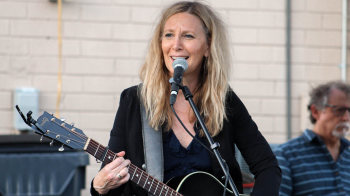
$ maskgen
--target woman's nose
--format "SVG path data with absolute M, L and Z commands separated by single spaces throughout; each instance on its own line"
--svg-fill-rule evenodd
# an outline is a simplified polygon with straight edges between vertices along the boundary
M 176 36 L 174 40 L 173 47 L 172 49 L 176 51 L 181 51 L 183 49 L 181 37 L 180 36 Z

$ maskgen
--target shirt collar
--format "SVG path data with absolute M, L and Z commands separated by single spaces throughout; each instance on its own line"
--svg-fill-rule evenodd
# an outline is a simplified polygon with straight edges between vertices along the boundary
M 321 140 L 312 130 L 306 129 L 303 134 L 303 136 L 306 141 L 312 143 L 310 142 L 317 141 L 321 141 Z
M 312 130 L 306 129 L 303 134 L 304 139 L 308 142 L 311 143 L 313 142 L 317 142 L 319 144 L 324 144 L 324 143 L 319 136 L 316 135 Z M 344 149 L 349 147 L 350 146 L 350 142 L 346 139 L 345 138 L 341 138 L 340 140 L 341 144 L 340 151 L 342 152 Z

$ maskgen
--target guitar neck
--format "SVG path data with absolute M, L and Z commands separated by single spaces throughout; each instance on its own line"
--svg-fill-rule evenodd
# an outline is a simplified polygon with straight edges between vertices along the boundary
M 141 187 L 153 195 L 166 196 L 183 196 L 165 184 L 156 179 L 136 166 L 131 163 L 128 167 L 128 172 L 130 175 L 130 180 L 134 182 Z M 108 149 L 94 140 L 89 138 L 86 143 L 84 150 L 93 156 L 97 159 L 102 161 L 104 164 L 108 164 L 117 158 L 118 158 L 117 154 Z

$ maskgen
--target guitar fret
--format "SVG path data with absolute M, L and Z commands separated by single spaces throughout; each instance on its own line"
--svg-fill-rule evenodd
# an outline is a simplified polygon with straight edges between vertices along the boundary
M 108 150 L 107 151 L 107 152 L 105 156 L 105 159 L 102 161 L 106 164 L 107 164 L 113 161 L 111 159 L 111 154 L 113 156 L 114 153 L 112 151 Z M 106 158 L 107 156 L 107 160 Z
M 148 175 L 143 187 L 144 188 L 146 184 L 149 177 L 149 175 Z
M 115 155 L 117 154 L 112 152 L 113 151 L 108 150 L 108 153 L 107 152 L 109 162 L 111 162 L 115 159 L 111 159 L 111 156 L 109 154 L 111 154 L 113 157 L 113 153 Z M 110 153 L 110 152 L 111 152 L 112 153 Z
M 170 189 L 166 187 L 167 191 L 166 190 L 165 196 L 167 196 L 167 194 L 169 190 Z
M 142 177 L 143 171 L 142 172 L 138 181 L 137 184 L 139 184 L 139 180 L 140 181 Z
M 159 180 L 156 188 L 154 194 L 154 196 L 159 185 Z
M 148 192 L 150 192 L 150 190 L 152 187 L 154 180 L 154 179 L 153 177 L 152 184 L 151 184 L 149 189 Z
M 131 179 L 133 179 L 134 176 L 136 172 L 137 168 L 136 167 L 133 175 Z
M 160 196 L 164 188 L 164 184 L 160 192 Z
M 96 153 L 95 151 L 94 158 L 96 154 L 100 146 L 100 145 L 99 143 L 97 150 L 96 148 Z
M 148 191 L 149 193 L 154 195 L 157 196 L 181 196 L 183 195 L 179 194 L 174 190 L 169 187 L 163 183 L 159 181 L 144 171 L 132 164 L 128 164 L 130 165 L 126 166 L 129 170 L 128 172 L 131 176 L 130 180 L 131 180 L 141 187 Z M 103 155 L 107 148 L 92 139 L 91 139 L 88 144 L 85 151 L 92 155 L 97 159 L 101 159 Z M 113 161 L 118 158 L 117 154 L 112 151 L 108 149 L 106 154 L 103 163 L 107 164 Z M 160 189 L 161 185 L 163 187 Z

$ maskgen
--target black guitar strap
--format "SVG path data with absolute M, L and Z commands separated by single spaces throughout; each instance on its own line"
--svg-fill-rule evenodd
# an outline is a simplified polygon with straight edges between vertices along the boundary
M 141 102 L 140 107 L 141 112 L 142 128 L 143 138 L 144 150 L 145 164 L 146 168 L 142 168 L 149 174 L 158 180 L 162 182 L 163 180 L 164 167 L 163 158 L 163 149 L 162 134 L 162 130 L 160 126 L 158 130 L 159 131 L 157 131 L 149 126 L 149 121 L 146 115 L 146 111 L 144 106 Z

